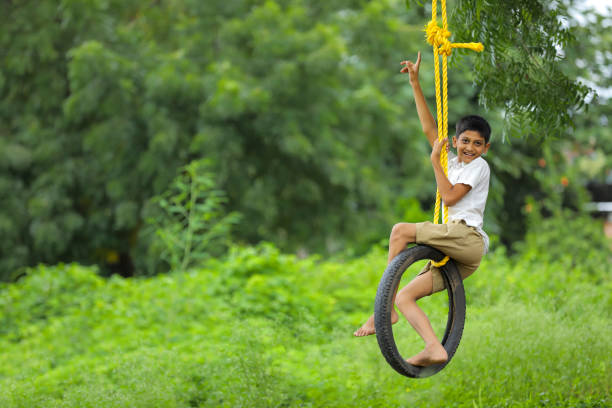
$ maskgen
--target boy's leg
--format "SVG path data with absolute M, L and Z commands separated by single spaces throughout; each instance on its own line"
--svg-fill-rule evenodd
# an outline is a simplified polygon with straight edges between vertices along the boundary
M 404 249 L 407 244 L 415 242 L 416 236 L 416 228 L 415 224 L 407 223 L 400 223 L 393 226 L 390 236 L 389 243 L 388 263 Z M 374 315 L 372 314 L 369 318 L 358 330 L 354 332 L 354 336 L 360 337 L 375 334 Z M 392 325 L 398 321 L 399 317 L 396 311 L 392 309 L 391 317 Z M 393 298 L 394 302 L 397 291 L 397 288 Z
M 398 223 L 393 226 L 390 237 L 389 242 L 388 263 L 390 263 L 394 257 L 398 255 L 409 243 L 414 243 L 416 240 L 416 224 L 408 223 Z
M 447 352 L 441 344 L 434 332 L 429 320 L 423 311 L 418 306 L 416 301 L 422 297 L 429 296 L 432 292 L 432 274 L 430 270 L 416 277 L 398 293 L 395 303 L 400 311 L 425 342 L 425 350 L 407 360 L 408 363 L 419 366 L 426 366 L 446 362 L 448 358 Z

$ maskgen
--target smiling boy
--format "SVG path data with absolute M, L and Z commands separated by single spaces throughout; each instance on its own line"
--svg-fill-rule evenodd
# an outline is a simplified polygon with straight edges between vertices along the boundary
M 421 56 L 419 52 L 416 63 L 404 60 L 401 72 L 408 73 L 413 91 L 418 115 L 424 132 L 432 148 L 431 161 L 441 198 L 448 207 L 449 222 L 445 224 L 434 224 L 430 222 L 412 223 L 397 223 L 392 229 L 389 244 L 388 263 L 410 243 L 430 245 L 454 259 L 463 280 L 477 269 L 483 256 L 488 250 L 489 239 L 483 228 L 483 218 L 489 187 L 490 172 L 488 164 L 481 156 L 488 151 L 491 129 L 486 120 L 474 115 L 464 117 L 456 124 L 456 135 L 451 139 L 458 155 L 449 152 L 448 178 L 444 173 L 440 160 L 442 148 L 448 149 L 447 140 L 439 141 L 436 123 L 426 103 L 418 78 Z M 424 350 L 406 361 L 412 365 L 425 366 L 446 362 L 448 358 L 446 351 L 436 336 L 426 315 L 416 304 L 416 300 L 444 289 L 445 285 L 439 269 L 428 263 L 416 277 L 396 294 L 394 303 L 426 343 Z M 375 334 L 373 315 L 353 334 L 358 337 Z M 394 309 L 391 318 L 393 324 L 400 318 Z

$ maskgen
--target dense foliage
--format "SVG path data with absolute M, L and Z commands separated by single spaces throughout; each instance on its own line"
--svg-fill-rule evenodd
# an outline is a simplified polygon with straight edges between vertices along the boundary
M 0 279 L 13 280 L 25 265 L 75 261 L 100 264 L 104 273 L 140 274 L 158 270 L 163 264 L 151 265 L 151 260 L 162 258 L 151 235 L 146 233 L 147 202 L 165 193 L 181 168 L 196 159 L 209 158 L 217 187 L 227 192 L 227 211 L 239 211 L 244 217 L 235 232 L 236 239 L 247 244 L 269 239 L 285 250 L 308 252 L 352 248 L 361 253 L 387 234 L 394 221 L 423 219 L 419 206 L 428 207 L 435 187 L 406 79 L 398 75 L 399 61 L 427 49 L 421 28 L 428 19 L 427 6 L 406 9 L 400 0 L 312 2 L 299 0 L 229 1 L 46 0 L 37 2 L 0 2 L 0 232 Z M 537 127 L 557 109 L 559 119 L 571 114 L 584 88 L 576 88 L 573 77 L 597 80 L 567 67 L 551 50 L 551 44 L 592 64 L 599 54 L 574 45 L 571 40 L 609 42 L 607 37 L 570 23 L 561 26 L 551 23 L 567 13 L 558 2 L 545 7 L 538 1 L 517 3 L 510 8 L 503 2 L 456 2 L 453 26 L 457 37 L 484 41 L 488 52 L 477 58 L 473 70 L 468 59 L 451 71 L 451 123 L 466 112 L 486 114 L 494 125 L 494 143 L 499 143 L 504 119 L 477 107 L 479 98 L 494 107 L 505 101 L 504 109 L 514 117 L 527 105 L 513 95 L 529 95 L 537 108 L 526 113 Z M 540 158 L 540 147 L 506 148 L 501 145 L 498 159 L 493 152 L 490 158 L 500 182 L 492 196 L 488 225 L 508 243 L 520 238 L 525 229 L 520 221 L 516 230 L 500 227 L 519 215 L 528 191 L 540 191 L 539 183 L 524 182 Z M 426 53 L 422 81 L 429 98 L 432 94 L 431 57 Z M 497 22 L 506 17 L 509 12 L 523 30 L 502 32 Z M 564 87 L 550 86 L 538 64 L 550 65 Z M 526 190 L 516 193 L 502 191 L 506 184 L 523 185 Z M 591 128 L 598 124 L 596 117 L 573 119 Z M 526 57 L 518 47 L 527 37 L 532 43 Z M 481 10 L 475 15 L 465 15 L 473 3 Z M 505 69 L 486 63 L 493 56 Z
M 365 257 L 350 261 L 325 261 L 312 257 L 301 260 L 281 253 L 272 245 L 233 249 L 226 260 L 209 263 L 207 267 L 148 278 L 100 278 L 95 269 L 72 264 L 32 269 L 27 277 L 14 284 L 0 286 L 0 407 L 97 407 L 337 407 L 360 406 L 383 407 L 425 406 L 432 407 L 608 407 L 612 401 L 612 369 L 609 359 L 612 312 L 612 274 L 609 244 L 601 234 L 601 225 L 588 219 L 557 218 L 540 222 L 535 218 L 524 248 L 515 257 L 507 257 L 502 247 L 485 258 L 483 265 L 466 283 L 468 306 L 466 328 L 458 351 L 452 362 L 439 375 L 423 380 L 409 380 L 396 374 L 383 360 L 374 337 L 354 339 L 350 333 L 371 313 L 374 294 L 386 257 L 383 248 L 375 248 Z M 443 293 L 422 301 L 438 333 L 445 328 L 447 299 Z M 423 344 L 403 320 L 393 328 L 402 354 L 416 353 Z
M 393 210 L 392 193 L 401 177 L 420 173 L 420 165 L 397 147 L 406 146 L 405 134 L 416 133 L 416 127 L 402 118 L 404 112 L 394 101 L 401 91 L 400 79 L 394 74 L 408 42 L 420 38 L 418 29 L 403 36 L 405 17 L 395 3 L 344 2 L 325 8 L 302 2 L 203 2 L 187 1 L 144 3 L 136 1 L 42 2 L 37 6 L 8 2 L 2 3 L 2 64 L 0 108 L 3 164 L 0 191 L 4 203 L 0 220 L 2 231 L 0 270 L 5 279 L 21 265 L 73 260 L 106 264 L 127 273 L 144 269 L 142 248 L 148 247 L 141 233 L 144 206 L 150 198 L 164 192 L 180 167 L 193 159 L 210 158 L 219 184 L 227 192 L 232 209 L 238 209 L 249 221 L 240 227 L 239 238 L 251 242 L 267 237 L 298 247 L 324 241 L 326 235 L 342 236 L 359 231 L 365 236 L 380 229 Z
M 541 137 L 566 135 L 568 127 L 572 127 L 574 114 L 581 108 L 591 89 L 563 70 L 566 63 L 565 52 L 576 40 L 574 31 L 569 23 L 572 18 L 567 5 L 560 1 L 522 0 L 506 3 L 502 6 L 496 2 L 481 0 L 459 0 L 452 19 L 456 22 L 456 35 L 460 38 L 476 39 L 485 45 L 488 52 L 479 54 L 475 60 L 475 82 L 480 90 L 479 97 L 482 104 L 490 108 L 502 108 L 510 129 L 513 134 Z
M 450 125 L 466 112 L 485 115 L 493 126 L 493 145 L 485 157 L 493 172 L 484 223 L 493 243 L 478 272 L 466 281 L 468 316 L 461 346 L 450 365 L 435 377 L 416 381 L 399 377 L 382 359 L 374 337 L 356 339 L 350 335 L 371 313 L 376 286 L 386 261 L 385 239 L 393 222 L 428 220 L 435 187 L 429 159 L 430 148 L 422 134 L 407 79 L 399 74 L 399 62 L 424 50 L 420 81 L 433 108 L 432 58 L 421 31 L 429 17 L 429 5 L 409 0 L 334 0 L 42 0 L 0 2 L 0 407 L 362 407 L 609 407 L 612 403 L 610 362 L 612 315 L 612 250 L 600 223 L 584 212 L 588 180 L 612 181 L 612 142 L 609 68 L 612 48 L 611 17 L 578 8 L 578 1 L 449 0 L 453 41 L 483 41 L 487 50 L 477 57 L 453 53 L 449 87 Z M 447 308 L 445 295 L 422 301 L 438 335 L 445 328 Z M 414 354 L 423 345 L 403 319 L 394 329 L 402 355 Z M 420 268 L 416 264 L 407 273 L 406 280 Z

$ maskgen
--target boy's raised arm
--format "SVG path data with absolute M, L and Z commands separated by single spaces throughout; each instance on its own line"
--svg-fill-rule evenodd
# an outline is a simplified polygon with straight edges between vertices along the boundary
M 421 54 L 419 51 L 416 63 L 409 61 L 402 61 L 401 64 L 404 65 L 400 72 L 403 73 L 409 73 L 410 83 L 412 87 L 419 119 L 421 123 L 423 131 L 432 147 L 438 136 L 436 123 L 428 107 L 419 82 L 418 75 L 421 59 Z

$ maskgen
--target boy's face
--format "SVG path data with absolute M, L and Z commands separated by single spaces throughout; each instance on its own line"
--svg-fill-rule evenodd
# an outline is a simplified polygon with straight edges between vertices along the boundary
M 458 136 L 454 136 L 452 140 L 453 147 L 457 149 L 457 157 L 459 162 L 469 163 L 487 152 L 490 146 L 490 143 L 485 143 L 485 139 L 481 136 L 479 132 L 472 130 L 466 130 Z

